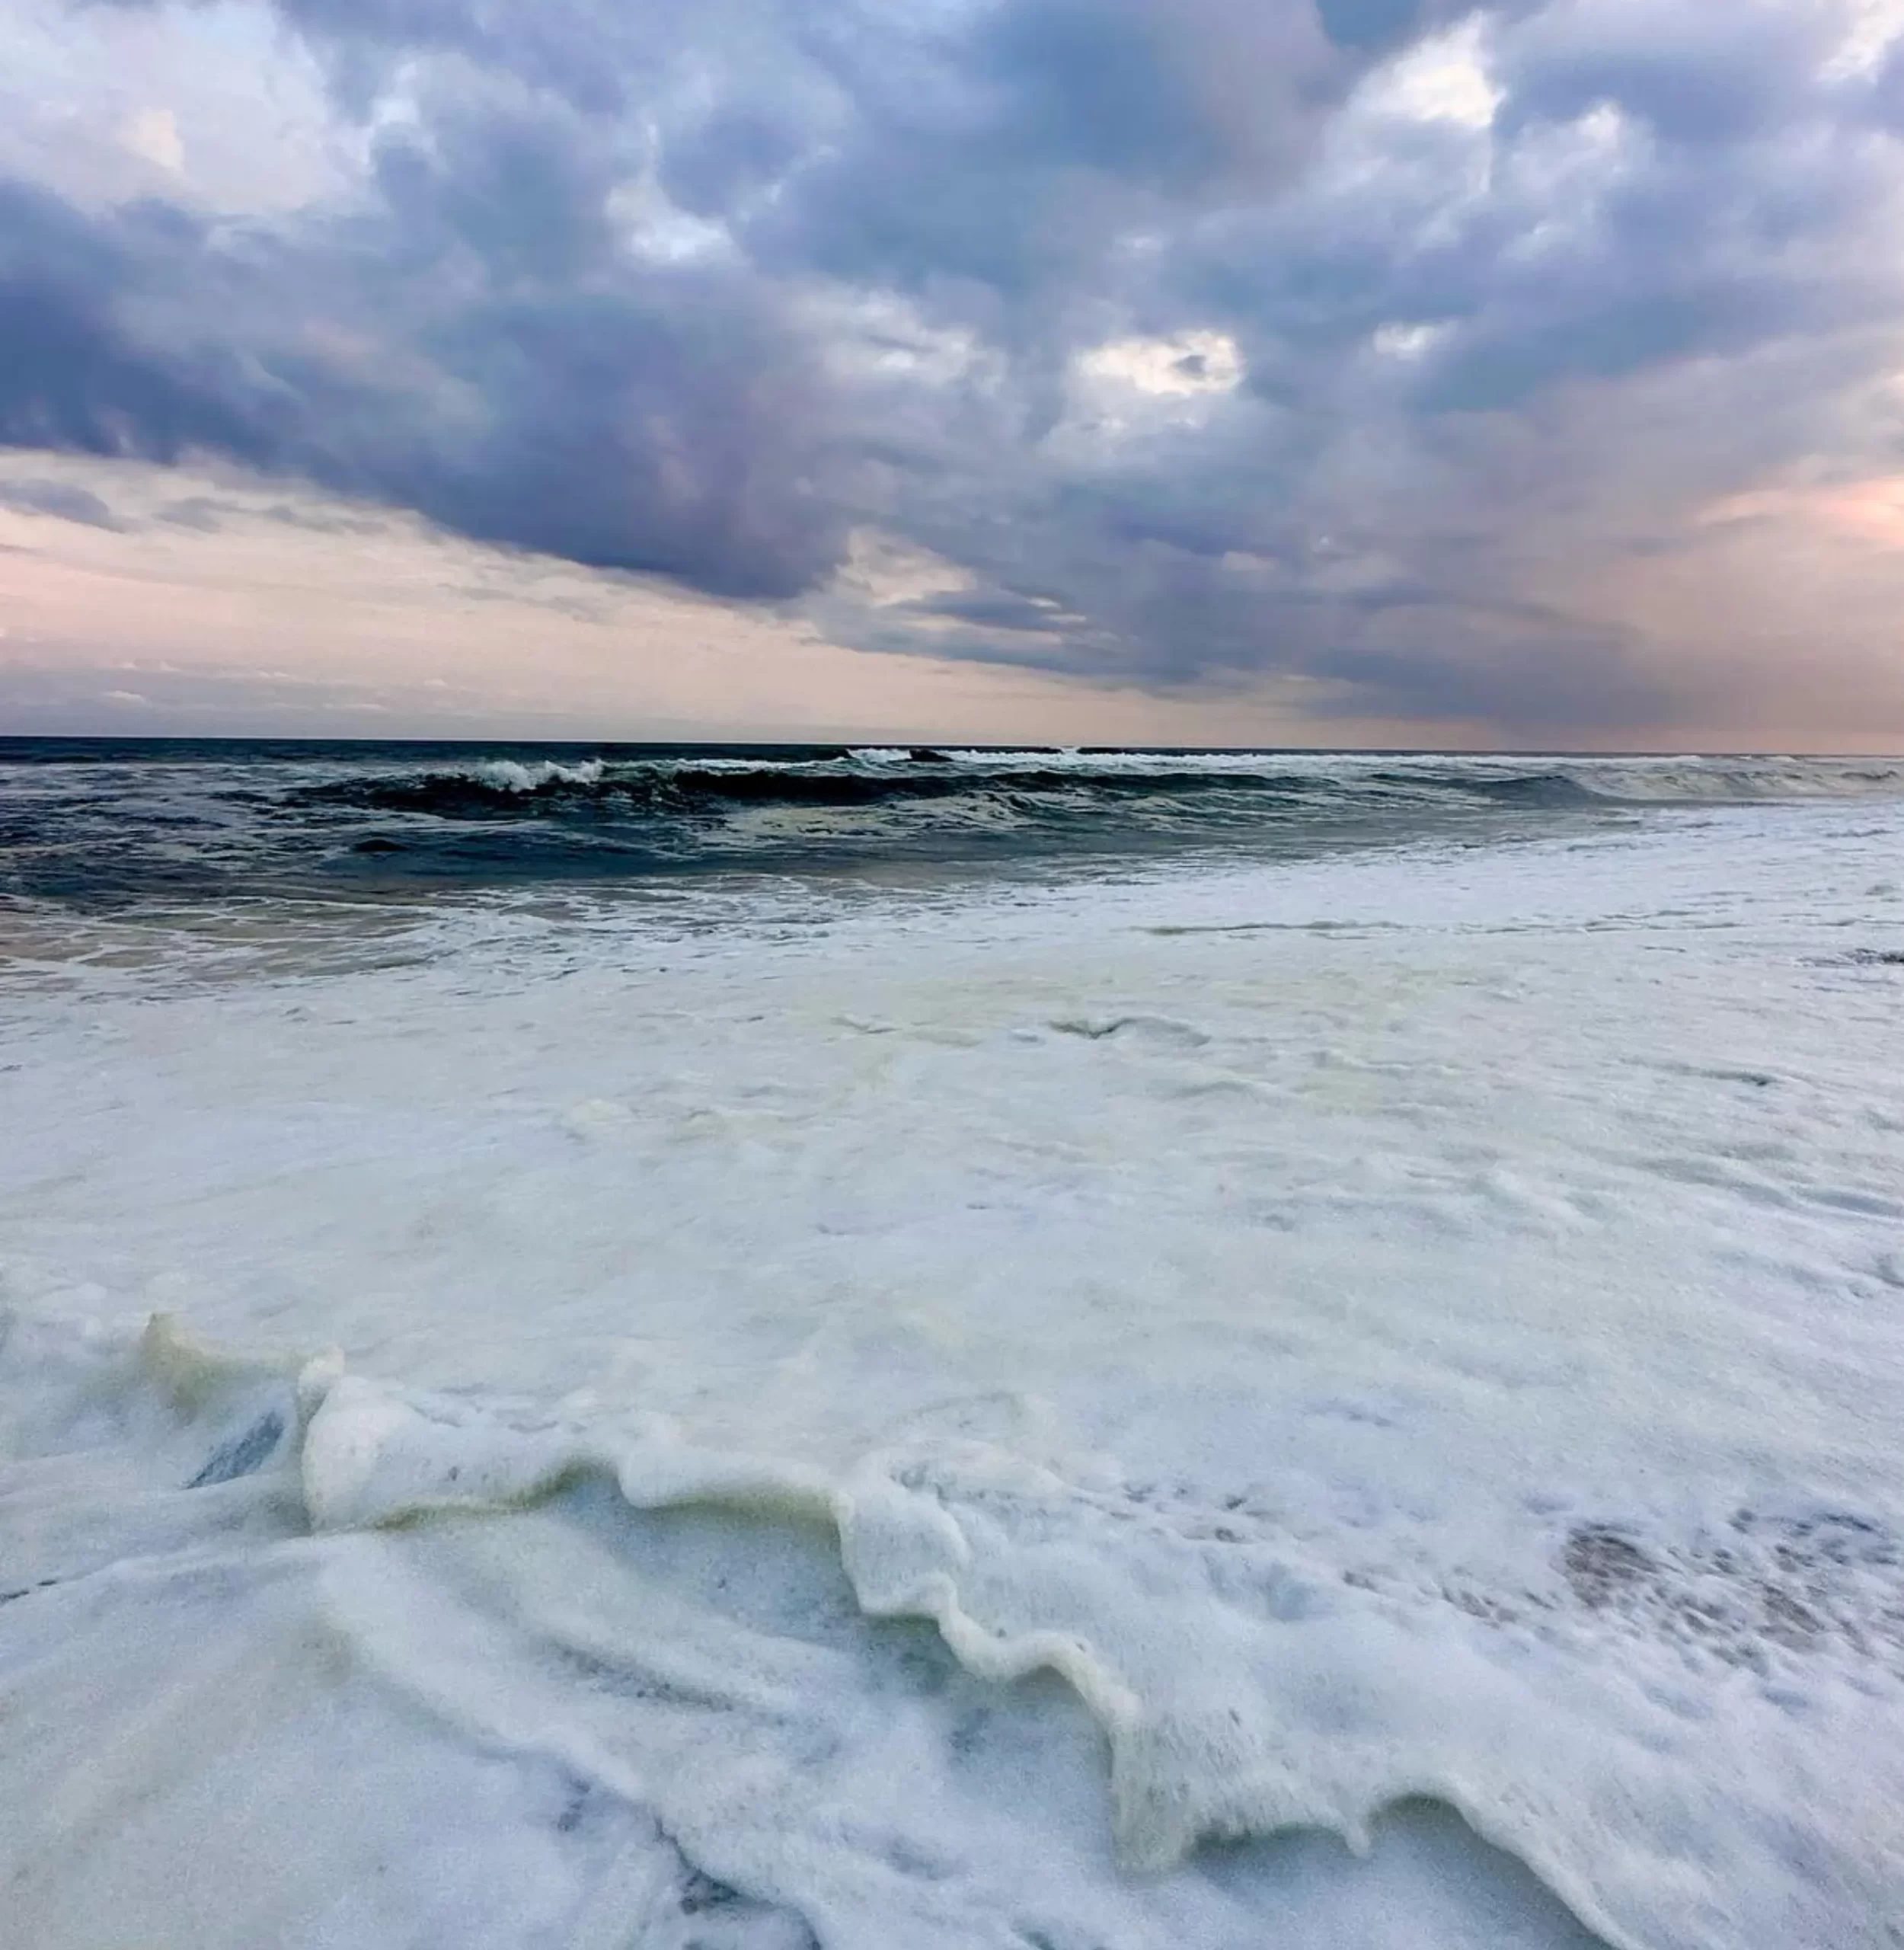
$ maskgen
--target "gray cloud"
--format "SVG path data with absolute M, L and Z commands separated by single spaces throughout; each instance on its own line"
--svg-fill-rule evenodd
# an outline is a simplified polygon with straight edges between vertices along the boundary
M 235 354 L 212 340 L 182 351 L 150 337 L 126 316 L 127 302 L 159 280 L 188 289 L 206 251 L 203 228 L 183 212 L 160 205 L 139 205 L 97 222 L 27 184 L 0 181 L 0 442 L 14 446 L 174 459 L 189 446 L 205 445 L 253 462 L 267 458 L 269 443 L 226 396 Z M 198 288 L 203 300 L 215 302 L 218 293 L 208 278 Z
M 1685 700 L 1647 646 L 1545 594 L 1559 564 L 1659 545 L 1649 523 L 1797 459 L 1894 465 L 1888 429 L 1857 427 L 1842 403 L 1882 367 L 1903 290 L 1877 238 L 1903 184 L 1896 59 L 1858 71 L 1834 61 L 1850 13 L 1803 0 L 1517 1 L 1471 17 L 1436 0 L 989 0 L 918 11 L 809 0 L 564 0 L 501 11 L 456 0 L 277 0 L 280 16 L 318 53 L 368 160 L 355 200 L 246 224 L 155 203 L 85 211 L 26 181 L 0 184 L 0 443 L 167 460 L 203 451 L 500 542 L 743 596 L 810 602 L 826 626 L 868 646 L 984 657 L 1169 690 L 1295 673 L 1350 687 L 1371 709 L 1557 728 L 1637 724 Z M 861 600 L 832 580 L 863 526 L 940 557 L 964 587 L 902 602 Z M 1431 39 L 1462 19 L 1486 81 Z M 1685 376 L 1669 413 L 1634 404 Z
M 0 507 L 24 513 L 49 516 L 116 532 L 126 526 L 99 495 L 76 484 L 53 480 L 18 478 L 0 480 Z
M 1318 0 L 1317 11 L 1324 32 L 1338 45 L 1352 48 L 1385 46 L 1401 41 L 1420 25 L 1426 10 L 1416 0 Z
M 168 526 L 205 533 L 216 533 L 224 527 L 229 507 L 215 497 L 201 495 L 185 497 L 168 503 L 158 510 L 157 519 Z

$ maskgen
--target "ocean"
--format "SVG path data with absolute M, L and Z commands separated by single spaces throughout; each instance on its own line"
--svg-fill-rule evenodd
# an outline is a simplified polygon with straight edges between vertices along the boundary
M 1904 1900 L 1904 760 L 4 740 L 0 751 L 0 1936 L 34 1950 L 1899 1950 Z

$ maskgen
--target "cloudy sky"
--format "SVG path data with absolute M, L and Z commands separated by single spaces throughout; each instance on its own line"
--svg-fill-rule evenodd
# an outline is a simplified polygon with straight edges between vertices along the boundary
M 909 736 L 1049 740 L 1875 749 L 1904 746 L 1904 0 L 0 0 L 0 730 L 561 735 Z

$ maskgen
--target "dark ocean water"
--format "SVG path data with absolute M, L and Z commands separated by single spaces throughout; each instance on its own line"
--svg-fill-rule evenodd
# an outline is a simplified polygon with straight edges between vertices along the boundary
M 1616 759 L 1299 753 L 868 749 L 839 746 L 0 740 L 0 898 L 97 910 L 160 900 L 398 893 L 726 874 L 902 874 L 1027 868 L 1180 854 L 1274 855 L 1436 836 L 1485 840 L 1652 807 L 1904 791 L 1904 766 L 1883 760 Z

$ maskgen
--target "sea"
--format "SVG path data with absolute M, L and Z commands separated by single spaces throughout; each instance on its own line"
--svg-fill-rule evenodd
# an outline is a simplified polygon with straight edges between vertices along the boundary
M 26 1950 L 1811 1950 L 1904 1945 L 1904 759 L 5 740 L 0 766 L 0 1939 Z

